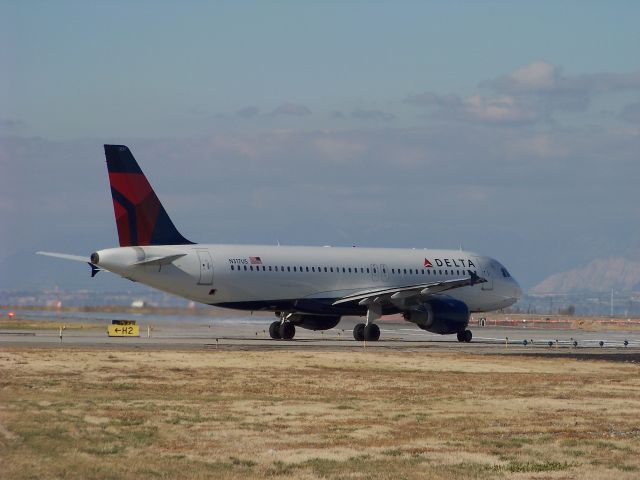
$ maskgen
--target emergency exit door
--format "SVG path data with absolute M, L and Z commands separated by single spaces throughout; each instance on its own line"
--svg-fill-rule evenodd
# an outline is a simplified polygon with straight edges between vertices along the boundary
M 198 283 L 200 285 L 212 285 L 213 281 L 213 265 L 210 253 L 206 250 L 197 250 L 197 254 L 199 259 L 200 269 L 200 275 Z

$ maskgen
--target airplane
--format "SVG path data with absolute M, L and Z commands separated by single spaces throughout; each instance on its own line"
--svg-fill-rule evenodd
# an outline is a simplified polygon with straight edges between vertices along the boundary
M 305 246 L 204 244 L 188 241 L 177 229 L 127 146 L 121 145 L 104 145 L 105 154 L 120 247 L 97 250 L 88 257 L 49 252 L 37 252 L 38 254 L 85 262 L 90 265 L 92 278 L 103 269 L 122 277 L 199 303 L 248 311 L 272 311 L 277 318 L 269 327 L 270 338 L 288 340 L 294 339 L 297 327 L 313 330 L 326 330 L 336 327 L 343 316 L 365 317 L 353 330 L 354 339 L 360 341 L 377 341 L 381 337 L 377 322 L 383 315 L 398 314 L 421 329 L 438 334 L 456 334 L 459 342 L 470 342 L 473 334 L 468 328 L 471 313 L 503 309 L 517 302 L 522 292 L 517 282 L 500 262 L 492 258 L 461 250 L 454 250 Z

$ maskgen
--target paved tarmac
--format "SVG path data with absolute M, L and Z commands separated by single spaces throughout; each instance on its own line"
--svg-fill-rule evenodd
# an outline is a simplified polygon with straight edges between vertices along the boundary
M 485 327 L 471 327 L 473 338 L 472 343 L 459 343 L 454 335 L 439 335 L 424 331 L 409 323 L 380 321 L 381 339 L 377 342 L 356 342 L 351 333 L 356 320 L 344 319 L 336 328 L 326 331 L 311 331 L 297 327 L 294 340 L 272 340 L 267 333 L 271 317 L 204 318 L 198 321 L 170 320 L 141 315 L 138 319 L 140 337 L 117 338 L 107 336 L 105 319 L 62 318 L 59 323 L 71 325 L 75 322 L 81 322 L 90 328 L 70 328 L 63 330 L 61 339 L 59 329 L 17 330 L 0 328 L 0 346 L 46 346 L 84 347 L 105 349 L 136 348 L 171 349 L 205 349 L 214 348 L 234 350 L 295 349 L 381 349 L 423 351 L 454 351 L 489 354 L 569 355 L 583 357 L 598 357 L 629 361 L 640 361 L 640 332 L 619 330 L 607 331 L 562 330 L 558 329 L 489 326 Z

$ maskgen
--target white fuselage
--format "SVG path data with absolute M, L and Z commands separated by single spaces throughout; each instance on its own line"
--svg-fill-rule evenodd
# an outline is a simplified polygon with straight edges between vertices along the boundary
M 499 262 L 491 258 L 460 250 L 366 248 L 242 245 L 195 244 L 191 245 L 124 247 L 96 251 L 99 267 L 140 283 L 202 303 L 246 310 L 281 310 L 297 301 L 303 310 L 306 301 L 313 305 L 317 301 L 330 306 L 331 301 L 365 290 L 386 287 L 396 287 L 456 279 L 468 276 L 469 270 L 486 279 L 486 283 L 459 288 L 446 292 L 446 296 L 465 302 L 471 312 L 489 311 L 507 307 L 516 302 L 521 295 L 520 287 Z M 172 255 L 185 255 L 165 264 L 148 263 L 155 258 L 167 257 Z

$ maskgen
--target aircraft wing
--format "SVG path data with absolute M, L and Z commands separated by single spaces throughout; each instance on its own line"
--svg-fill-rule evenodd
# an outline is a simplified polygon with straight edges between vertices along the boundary
M 372 289 L 355 293 L 341 298 L 332 303 L 335 305 L 350 303 L 356 303 L 360 305 L 366 305 L 374 302 L 380 304 L 401 302 L 406 303 L 449 290 L 487 282 L 485 278 L 480 277 L 470 270 L 468 270 L 469 276 L 457 279 L 445 280 L 443 281 L 378 289 Z

